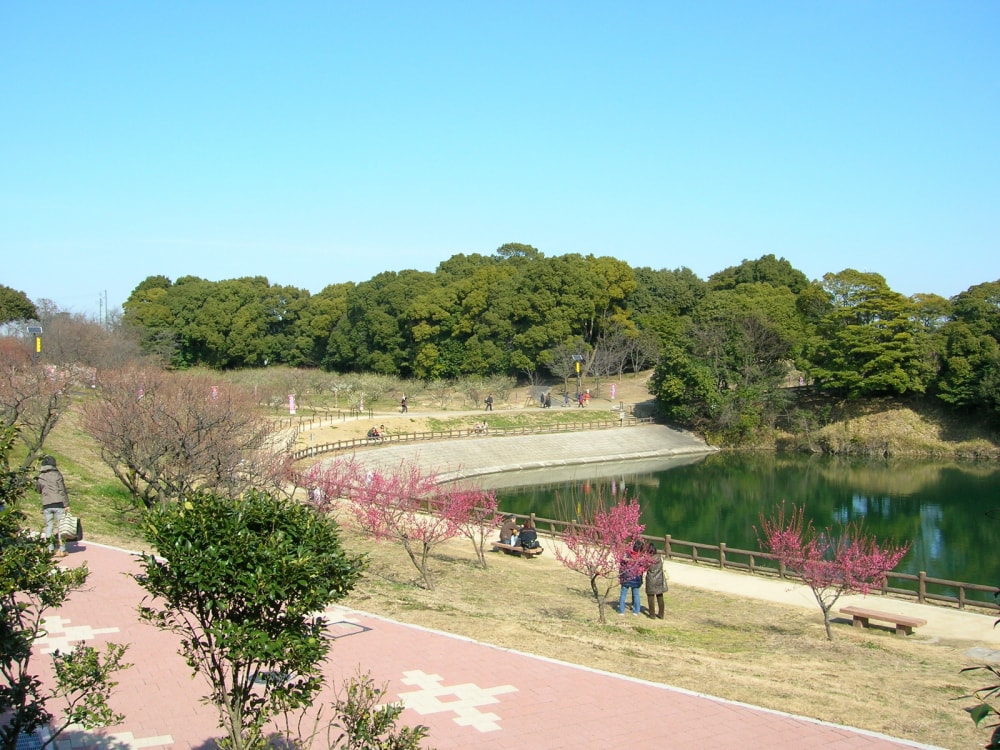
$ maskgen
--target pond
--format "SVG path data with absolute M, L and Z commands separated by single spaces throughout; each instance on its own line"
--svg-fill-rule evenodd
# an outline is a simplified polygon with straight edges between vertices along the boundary
M 523 481 L 531 486 L 497 488 L 501 510 L 564 520 L 576 516 L 575 507 L 591 498 L 636 497 L 642 508 L 646 534 L 714 545 L 724 541 L 729 547 L 759 551 L 756 531 L 762 514 L 770 515 L 783 500 L 804 507 L 806 516 L 819 528 L 860 520 L 879 540 L 910 544 L 910 550 L 895 571 L 914 574 L 923 571 L 932 578 L 1000 586 L 1000 559 L 996 554 L 1000 531 L 1000 467 L 994 464 L 905 460 L 871 460 L 818 456 L 721 452 L 699 459 L 582 466 L 555 473 L 506 475 L 506 482 Z

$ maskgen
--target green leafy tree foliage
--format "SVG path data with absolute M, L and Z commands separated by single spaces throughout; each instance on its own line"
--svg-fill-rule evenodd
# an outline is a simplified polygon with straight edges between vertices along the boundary
M 323 353 L 316 347 L 328 336 L 332 321 L 328 318 L 318 331 L 310 313 L 310 296 L 307 291 L 287 286 L 271 285 L 265 277 L 250 277 L 214 282 L 190 276 L 180 278 L 174 283 L 164 276 L 152 276 L 140 283 L 123 306 L 125 323 L 143 330 L 143 348 L 148 353 L 162 353 L 167 349 L 172 355 L 172 363 L 177 366 L 205 365 L 217 368 L 230 368 L 285 363 L 296 366 L 316 360 Z M 318 306 L 316 316 L 324 308 Z
M 784 287 L 797 294 L 808 286 L 809 280 L 804 274 L 796 269 L 785 258 L 777 259 L 772 253 L 755 260 L 745 260 L 738 266 L 730 267 L 711 275 L 708 280 L 709 287 L 717 290 L 734 289 L 742 284 L 755 283 L 766 283 L 773 287 Z
M 38 320 L 38 312 L 35 306 L 27 296 L 22 292 L 0 284 L 0 324 L 16 321 Z
M 686 316 L 691 314 L 708 290 L 707 284 L 692 271 L 685 267 L 673 270 L 654 270 L 648 267 L 635 268 L 633 274 L 637 287 L 628 295 L 627 304 L 636 320 L 644 320 L 666 314 L 673 316 Z
M 219 710 L 220 724 L 226 735 L 220 745 L 231 750 L 248 750 L 265 747 L 264 725 L 277 715 L 310 707 L 322 685 L 320 667 L 331 646 L 322 612 L 328 605 L 343 598 L 356 583 L 365 562 L 342 549 L 336 523 L 303 504 L 252 491 L 237 499 L 211 494 L 194 494 L 184 501 L 148 514 L 144 524 L 144 537 L 157 553 L 143 555 L 143 572 L 135 578 L 149 594 L 139 609 L 141 618 L 181 637 L 181 653 L 193 671 L 209 681 L 209 700 Z
M 339 735 L 327 744 L 331 748 L 343 748 L 347 750 L 419 750 L 421 741 L 429 735 L 429 729 L 423 725 L 412 727 L 395 727 L 404 708 L 399 703 L 383 704 L 382 700 L 387 690 L 386 686 L 377 687 L 369 674 L 357 674 L 340 692 L 334 706 L 338 718 L 333 728 L 341 730 Z
M 1000 281 L 975 286 L 958 295 L 953 301 L 953 319 L 942 327 L 942 336 L 944 340 L 941 367 L 936 385 L 938 398 L 951 405 L 965 409 L 982 409 L 995 419 L 1000 418 Z
M 794 295 L 788 289 L 755 282 L 742 284 L 734 289 L 708 292 L 693 313 L 683 336 L 666 346 L 652 381 L 652 391 L 671 417 L 687 425 L 724 434 L 731 441 L 740 441 L 771 425 L 783 409 L 786 397 L 783 385 L 792 358 L 804 339 L 805 324 L 797 309 Z
M 823 283 L 831 309 L 817 322 L 816 333 L 807 347 L 808 372 L 815 382 L 824 389 L 843 392 L 853 397 L 923 393 L 934 372 L 925 356 L 926 342 L 921 339 L 922 330 L 915 321 L 915 308 L 913 302 L 890 289 L 881 275 L 848 269 L 839 273 L 824 275 Z
M 671 343 L 665 349 L 650 381 L 650 391 L 655 397 L 668 419 L 683 425 L 704 429 L 710 426 L 714 415 L 719 409 L 722 399 L 717 383 L 707 363 L 694 357 L 683 347 Z
M 682 268 L 673 271 L 663 270 L 654 271 L 646 266 L 633 270 L 636 287 L 628 296 L 625 306 L 644 340 L 655 342 L 655 351 L 659 352 L 682 339 L 691 314 L 708 290 L 706 283 L 697 277 L 690 269 Z
M 325 362 L 327 368 L 342 371 L 367 371 L 385 374 L 411 375 L 413 354 L 412 343 L 404 324 L 409 305 L 434 283 L 433 274 L 408 270 L 401 272 L 384 272 L 350 290 L 347 296 L 346 312 L 335 324 L 329 338 Z
M 88 575 L 86 565 L 68 569 L 57 565 L 46 540 L 32 533 L 20 508 L 29 481 L 24 470 L 0 472 L 0 723 L 0 749 L 15 750 L 21 733 L 31 733 L 43 726 L 49 726 L 49 738 L 43 745 L 51 744 L 71 723 L 90 728 L 118 723 L 123 718 L 110 708 L 108 701 L 116 682 L 111 678 L 114 673 L 129 666 L 123 660 L 126 646 L 107 644 L 103 657 L 94 647 L 80 645 L 68 653 L 56 651 L 52 656 L 55 675 L 55 686 L 47 690 L 32 669 L 32 644 L 43 632 L 43 621 L 48 612 L 58 609 L 72 594 L 85 586 Z M 6 428 L 0 436 L 0 451 L 5 457 L 13 445 L 14 431 Z M 58 718 L 47 708 L 52 701 L 64 707 Z

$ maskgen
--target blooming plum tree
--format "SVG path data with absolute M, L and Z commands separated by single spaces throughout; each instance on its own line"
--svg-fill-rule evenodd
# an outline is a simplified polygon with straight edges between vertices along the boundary
M 606 623 L 605 611 L 608 595 L 612 587 L 618 582 L 622 561 L 626 561 L 626 573 L 633 575 L 643 568 L 644 558 L 630 555 L 636 541 L 640 540 L 645 527 L 639 522 L 641 508 L 635 499 L 627 500 L 622 498 L 613 506 L 606 508 L 601 500 L 597 501 L 591 510 L 581 512 L 585 516 L 566 530 L 562 536 L 563 548 L 556 546 L 555 557 L 565 566 L 588 577 L 593 595 L 598 608 L 600 623 Z
M 498 511 L 498 502 L 495 491 L 468 486 L 453 486 L 447 489 L 444 502 L 448 514 L 455 518 L 460 532 L 472 541 L 480 566 L 485 569 L 487 565 L 485 553 L 486 540 L 495 530 L 500 523 L 500 515 Z
M 332 461 L 316 463 L 305 472 L 297 477 L 297 483 L 307 489 L 310 501 L 323 513 L 332 510 L 337 500 L 348 496 L 353 489 L 360 486 L 365 476 L 365 470 L 356 456 L 339 457 Z
M 313 466 L 297 480 L 308 489 L 312 503 L 319 511 L 330 512 L 339 499 L 344 499 L 362 531 L 372 538 L 400 542 L 429 590 L 435 586 L 427 564 L 434 547 L 460 534 L 467 536 L 473 542 L 480 565 L 486 567 L 484 550 L 486 537 L 498 523 L 496 492 L 465 485 L 441 485 L 437 474 L 424 472 L 415 464 L 404 462 L 387 472 L 367 468 L 353 456 Z
M 428 567 L 429 556 L 435 547 L 459 533 L 460 523 L 453 513 L 448 501 L 448 493 L 438 489 L 436 475 L 424 473 L 416 464 L 404 462 L 389 472 L 371 471 L 360 484 L 349 490 L 348 499 L 350 508 L 362 531 L 377 540 L 387 540 L 401 543 L 411 561 L 420 573 L 426 588 L 433 589 L 434 583 Z
M 828 528 L 820 531 L 804 520 L 804 508 L 792 505 L 789 513 L 784 504 L 769 518 L 761 517 L 761 526 L 758 532 L 758 541 L 762 548 L 768 550 L 789 570 L 799 575 L 812 592 L 823 613 L 827 638 L 831 640 L 830 612 L 842 594 L 855 593 L 865 594 L 884 585 L 887 573 L 893 569 L 908 551 L 908 545 L 881 544 L 858 523 L 843 525 L 835 531 Z

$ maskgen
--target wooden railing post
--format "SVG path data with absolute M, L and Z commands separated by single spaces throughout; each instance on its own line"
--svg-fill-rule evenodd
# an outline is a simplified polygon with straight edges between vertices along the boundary
M 719 548 L 719 559 L 720 569 L 726 569 L 726 543 L 720 541 Z
M 669 560 L 671 557 L 671 535 L 667 534 L 664 538 L 664 554 L 665 558 Z
M 925 603 L 926 597 L 926 572 L 920 570 L 918 578 L 918 603 Z

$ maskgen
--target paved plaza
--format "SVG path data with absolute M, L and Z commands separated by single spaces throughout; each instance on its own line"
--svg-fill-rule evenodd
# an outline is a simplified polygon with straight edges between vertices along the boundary
M 526 733 L 533 749 L 630 748 L 638 737 L 648 746 L 680 750 L 765 748 L 795 750 L 884 750 L 928 746 L 699 695 L 679 689 L 566 664 L 384 619 L 375 614 L 335 607 L 326 612 L 336 639 L 324 675 L 334 684 L 360 670 L 369 671 L 377 684 L 388 683 L 389 697 L 406 705 L 401 722 L 430 726 L 430 736 L 424 745 L 442 750 L 523 746 Z M 154 748 L 211 750 L 218 735 L 215 710 L 201 701 L 207 684 L 192 675 L 177 651 L 177 639 L 137 620 L 136 608 L 145 593 L 128 574 L 139 570 L 135 554 L 85 541 L 63 561 L 71 567 L 86 562 L 92 572 L 86 589 L 78 593 L 46 623 L 48 634 L 35 644 L 40 654 L 82 643 L 98 646 L 107 642 L 130 643 L 127 660 L 135 666 L 121 673 L 112 704 L 127 717 L 122 725 L 98 732 L 70 731 L 57 741 L 55 750 Z M 328 689 L 323 701 L 333 699 Z

